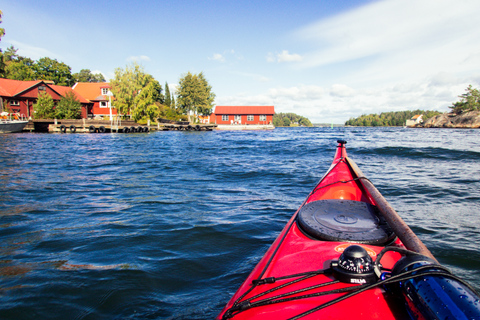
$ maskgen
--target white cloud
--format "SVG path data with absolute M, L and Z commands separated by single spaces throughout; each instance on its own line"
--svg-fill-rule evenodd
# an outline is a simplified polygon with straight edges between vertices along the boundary
M 424 77 L 426 73 L 437 72 L 441 69 L 445 71 L 464 71 L 478 65 L 478 59 L 473 58 L 480 53 L 480 30 L 477 26 L 477 18 L 480 14 L 480 7 L 475 0 L 389 0 L 376 2 L 342 14 L 325 19 L 297 31 L 295 35 L 317 48 L 303 56 L 303 67 L 308 68 L 350 62 L 357 66 L 363 77 L 377 82 L 379 78 L 390 79 L 418 78 Z
M 280 53 L 276 54 L 276 55 L 272 53 L 268 53 L 266 58 L 267 62 L 279 62 L 277 63 L 286 62 L 295 62 L 302 61 L 302 56 L 298 54 L 289 54 L 288 50 L 284 50 Z
M 222 54 L 216 53 L 214 53 L 213 56 L 208 58 L 210 60 L 218 61 L 221 62 L 225 62 L 225 58 Z
M 145 55 L 141 55 L 139 56 L 131 56 L 127 58 L 127 61 L 149 61 L 151 60 L 150 57 L 149 57 Z
M 34 60 L 37 60 L 44 57 L 48 57 L 54 59 L 60 59 L 58 55 L 55 54 L 47 49 L 39 47 L 32 46 L 25 43 L 20 42 L 18 41 L 12 40 L 8 43 L 18 49 L 17 53 L 18 55 L 30 58 Z
M 350 97 L 354 96 L 355 92 L 355 90 L 351 88 L 346 85 L 342 84 L 333 84 L 330 90 L 330 95 L 338 97 Z

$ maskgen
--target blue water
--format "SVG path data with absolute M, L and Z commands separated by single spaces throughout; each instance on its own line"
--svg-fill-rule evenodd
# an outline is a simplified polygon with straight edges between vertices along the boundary
M 455 273 L 480 290 L 480 159 L 480 130 L 377 128 L 278 128 L 273 131 L 156 132 L 137 134 L 47 134 L 24 133 L 0 135 L 0 319 L 209 319 L 216 316 L 251 270 L 316 183 L 330 166 L 338 138 L 346 139 L 348 153 L 438 259 Z

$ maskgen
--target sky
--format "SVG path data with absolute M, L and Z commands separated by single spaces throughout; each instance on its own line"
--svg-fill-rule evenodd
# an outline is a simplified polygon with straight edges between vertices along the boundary
M 469 85 L 480 88 L 480 0 L 303 0 L 271 0 L 255 1 L 237 0 L 199 1 L 183 0 L 107 1 L 99 0 L 69 1 L 3 0 L 0 5 L 3 14 L 1 26 L 6 32 L 0 43 L 2 51 L 12 45 L 18 50 L 17 54 L 36 60 L 46 56 L 70 65 L 73 73 L 86 69 L 104 74 L 107 80 L 114 78 L 114 71 L 136 61 L 163 86 L 167 83 L 172 92 L 184 73 L 204 73 L 216 96 L 215 105 L 275 105 L 275 112 L 292 112 L 308 118 L 314 123 L 342 123 L 351 118 L 366 114 L 417 109 L 447 111 Z

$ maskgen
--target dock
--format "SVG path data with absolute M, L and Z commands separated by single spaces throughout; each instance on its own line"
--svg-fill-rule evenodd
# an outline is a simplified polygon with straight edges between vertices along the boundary
M 84 119 L 72 120 L 39 119 L 41 120 L 30 120 L 29 124 L 25 127 L 24 131 L 35 132 L 64 133 L 144 133 L 154 131 L 211 131 L 217 127 L 217 125 L 211 124 L 191 124 L 187 122 L 158 123 L 154 125 L 143 125 L 131 120 L 120 120 L 116 121 L 104 120 Z

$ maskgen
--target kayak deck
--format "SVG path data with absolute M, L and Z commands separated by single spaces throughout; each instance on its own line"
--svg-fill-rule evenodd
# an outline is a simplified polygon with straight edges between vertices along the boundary
M 299 212 L 306 206 L 330 199 L 340 200 L 346 203 L 350 201 L 360 202 L 375 206 L 375 203 L 363 186 L 359 178 L 346 160 L 346 153 L 344 145 L 339 145 L 332 166 L 295 214 L 258 264 L 227 305 L 218 318 L 251 319 L 295 319 L 299 317 L 303 319 L 351 319 L 355 317 L 374 319 L 395 319 L 406 314 L 395 314 L 384 289 L 379 287 L 371 289 L 341 301 L 335 300 L 348 294 L 348 288 L 353 288 L 359 285 L 339 282 L 329 270 L 331 262 L 338 259 L 343 250 L 355 241 L 334 241 L 315 238 L 301 229 L 297 221 Z M 391 269 L 401 256 L 397 253 L 387 253 L 382 260 L 382 267 Z M 386 244 L 382 245 L 361 244 L 374 260 Z M 344 219 L 348 231 L 349 218 L 347 205 L 345 212 L 340 212 L 333 219 Z M 404 247 L 399 239 L 394 237 L 387 245 L 391 246 Z M 332 302 L 332 306 L 321 307 Z

